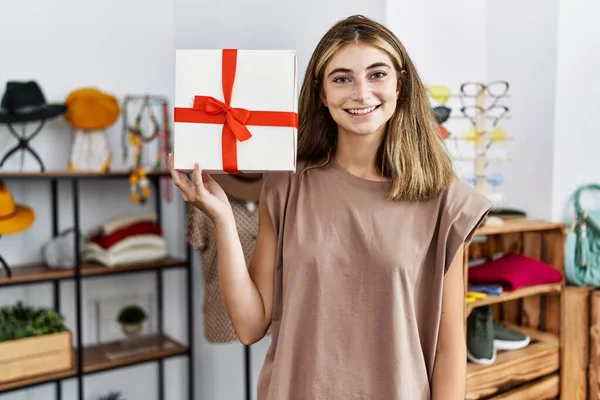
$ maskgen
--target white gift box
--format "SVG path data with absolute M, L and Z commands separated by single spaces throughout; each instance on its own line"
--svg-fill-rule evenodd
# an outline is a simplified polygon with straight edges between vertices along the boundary
M 176 76 L 173 145 L 174 168 L 187 171 L 193 170 L 195 162 L 199 162 L 203 170 L 209 172 L 237 172 L 296 171 L 298 117 L 297 112 L 297 62 L 295 50 L 247 50 L 225 49 L 221 50 L 176 50 Z

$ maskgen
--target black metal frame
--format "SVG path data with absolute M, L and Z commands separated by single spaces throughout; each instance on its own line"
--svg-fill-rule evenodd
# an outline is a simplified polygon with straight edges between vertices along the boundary
M 56 237 L 59 233 L 59 205 L 58 182 L 62 180 L 71 181 L 73 222 L 75 234 L 75 275 L 70 277 L 56 278 L 26 282 L 4 283 L 0 287 L 9 286 L 20 286 L 51 282 L 53 291 L 53 307 L 60 312 L 60 280 L 75 279 L 75 314 L 76 350 L 83 349 L 82 338 L 82 281 L 84 277 L 81 272 L 80 243 L 80 200 L 79 181 L 83 179 L 119 179 L 128 178 L 128 174 L 54 174 L 48 173 L 34 174 L 0 173 L 0 180 L 51 180 L 51 200 L 52 236 Z M 54 383 L 56 400 L 62 400 L 62 381 L 75 378 L 78 382 L 78 400 L 84 400 L 83 377 L 97 373 L 152 362 L 158 362 L 158 387 L 159 399 L 164 400 L 166 396 L 164 382 L 164 359 L 183 355 L 189 358 L 188 373 L 188 399 L 194 399 L 195 395 L 194 375 L 195 371 L 194 352 L 194 311 L 192 254 L 190 245 L 186 243 L 186 254 L 185 261 L 181 266 L 187 270 L 187 301 L 188 341 L 186 353 L 159 358 L 154 360 L 140 361 L 103 369 L 99 371 L 89 372 L 83 372 L 83 351 L 76 351 L 77 356 L 75 360 L 75 375 L 45 381 L 2 391 L 2 394 L 10 392 L 19 391 L 48 384 Z M 163 268 L 155 269 L 156 277 L 158 332 L 163 334 Z M 155 210 L 158 220 L 162 225 L 162 205 L 160 193 L 160 179 L 163 174 L 147 174 L 154 187 L 155 199 Z M 109 275 L 85 276 L 85 279 L 113 276 L 119 274 L 145 273 L 149 270 L 135 270 L 119 271 L 115 270 Z
M 21 136 L 14 128 L 12 123 L 7 123 L 8 128 L 10 133 L 18 140 L 18 143 L 6 153 L 0 161 L 0 167 L 13 155 L 19 150 L 23 151 L 23 156 L 27 151 L 31 154 L 38 163 L 42 172 L 46 170 L 43 162 L 40 157 L 37 153 L 29 144 L 30 141 L 40 133 L 45 124 L 46 119 L 41 119 L 38 126 L 28 137 L 24 132 Z

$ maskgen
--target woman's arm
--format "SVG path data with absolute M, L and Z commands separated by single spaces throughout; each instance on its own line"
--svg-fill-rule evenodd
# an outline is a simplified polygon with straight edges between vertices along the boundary
M 464 400 L 466 392 L 466 342 L 464 328 L 464 306 L 463 245 L 461 245 L 445 276 L 442 300 L 442 311 L 432 383 L 432 400 Z
M 246 263 L 231 206 L 226 194 L 216 181 L 202 171 L 200 165 L 196 164 L 193 171 L 193 179 L 190 180 L 185 172 L 176 170 L 174 166 L 173 155 L 169 154 L 170 170 L 174 183 L 180 191 L 184 200 L 198 208 L 208 216 L 215 225 L 220 286 L 225 306 L 239 340 L 245 344 L 251 344 L 263 338 L 269 327 L 271 318 L 276 249 L 276 238 L 275 231 L 263 199 L 261 199 L 259 207 L 259 224 L 257 242 L 249 268 Z
M 276 238 L 273 226 L 263 200 L 259 204 L 259 222 L 257 242 L 249 267 L 247 269 L 235 222 L 231 219 L 222 224 L 216 224 L 217 248 L 220 284 L 225 306 L 239 340 L 244 344 L 249 345 L 261 340 L 267 332 L 271 319 L 276 248 Z

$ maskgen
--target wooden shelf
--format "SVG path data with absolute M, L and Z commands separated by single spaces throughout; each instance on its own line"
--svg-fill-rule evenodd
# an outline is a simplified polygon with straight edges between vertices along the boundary
M 559 293 L 562 289 L 562 283 L 555 284 L 544 284 L 527 287 L 508 292 L 504 292 L 499 295 L 488 295 L 486 298 L 478 300 L 472 303 L 467 304 L 467 316 L 471 313 L 474 308 L 480 307 L 493 304 L 497 304 L 506 302 L 517 299 L 538 295 L 552 293 Z
M 165 335 L 158 335 L 129 343 L 125 341 L 120 341 L 94 346 L 86 347 L 83 352 L 84 362 L 84 373 L 91 373 L 140 363 L 180 355 L 187 354 L 188 348 Z
M 5 179 L 85 179 L 105 179 L 128 178 L 130 175 L 130 171 L 126 170 L 117 170 L 104 173 L 98 172 L 71 172 L 67 170 L 56 170 L 43 172 L 35 171 L 27 171 L 23 172 L 13 171 L 4 171 L 0 172 L 0 180 Z M 164 171 L 149 171 L 147 174 L 148 177 L 165 177 L 170 176 L 170 172 L 166 170 Z
M 506 220 L 502 226 L 488 226 L 484 225 L 475 232 L 475 236 L 497 235 L 501 234 L 525 232 L 556 230 L 565 229 L 565 224 L 545 221 L 531 220 L 516 220 Z
M 75 273 L 74 269 L 56 269 L 41 265 L 29 265 L 25 266 L 18 266 L 11 268 L 12 272 L 12 277 L 7 277 L 4 270 L 0 270 L 0 286 L 18 284 L 29 283 L 53 280 L 69 279 L 75 277 Z M 81 272 L 83 276 L 93 276 L 117 274 L 127 272 L 152 270 L 179 267 L 186 265 L 186 260 L 181 258 L 173 257 L 168 257 L 160 261 L 132 264 L 115 267 L 109 267 L 93 263 L 82 263 Z
M 467 394 L 466 399 L 476 399 L 487 398 L 497 393 L 554 373 L 560 369 L 560 341 L 558 336 L 553 334 L 539 331 L 510 324 L 505 324 L 513 329 L 520 331 L 530 336 L 532 342 L 526 347 L 519 350 L 504 351 L 498 352 L 495 363 L 489 366 L 481 365 L 469 362 L 467 366 Z
M 104 344 L 85 347 L 83 351 L 84 362 L 83 373 L 86 374 L 108 370 L 114 368 L 123 367 L 174 356 L 188 354 L 188 348 L 180 343 L 165 335 L 158 335 L 139 340 L 136 344 L 120 341 Z M 24 388 L 29 386 L 47 383 L 63 379 L 75 377 L 77 373 L 75 367 L 71 369 L 20 380 L 0 384 L 0 392 Z M 76 365 L 77 350 L 74 350 L 73 355 L 74 365 Z
M 39 375 L 34 377 L 9 382 L 1 383 L 0 386 L 0 394 L 4 391 L 13 390 L 35 385 L 42 384 L 62 379 L 70 378 L 76 375 L 75 367 L 64 371 L 60 371 L 48 374 Z

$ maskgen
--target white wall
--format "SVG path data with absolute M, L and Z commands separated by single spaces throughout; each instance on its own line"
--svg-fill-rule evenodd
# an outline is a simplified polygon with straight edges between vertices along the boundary
M 600 108 L 600 83 L 598 76 L 600 69 L 600 27 L 593 21 L 600 12 L 600 3 L 593 0 L 561 0 L 558 27 L 558 57 L 556 83 L 556 106 L 549 118 L 553 118 L 555 123 L 554 140 L 554 157 L 552 205 L 552 217 L 560 221 L 573 212 L 569 200 L 577 186 L 587 183 L 600 184 L 600 135 L 596 132 L 597 118 Z M 598 202 L 590 203 L 590 198 L 586 195 L 583 200 L 585 206 L 589 204 L 598 208 Z
M 553 140 L 554 122 L 552 116 L 555 102 L 557 22 L 558 14 L 558 0 L 530 0 L 525 2 L 517 0 L 507 0 L 501 2 L 487 1 L 485 14 L 487 39 L 484 51 L 486 62 L 486 78 L 490 80 L 503 79 L 511 83 L 511 98 L 505 101 L 510 108 L 511 119 L 501 123 L 506 130 L 515 139 L 506 143 L 506 149 L 511 161 L 497 167 L 504 173 L 506 184 L 500 189 L 508 199 L 508 205 L 525 210 L 531 218 L 551 219 L 552 176 L 554 161 L 553 152 L 557 145 Z

